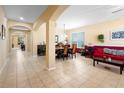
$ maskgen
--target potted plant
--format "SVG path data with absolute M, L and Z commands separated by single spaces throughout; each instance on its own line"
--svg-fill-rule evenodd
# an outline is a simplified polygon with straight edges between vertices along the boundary
M 101 42 L 104 42 L 104 35 L 103 34 L 99 34 L 98 36 L 98 40 Z

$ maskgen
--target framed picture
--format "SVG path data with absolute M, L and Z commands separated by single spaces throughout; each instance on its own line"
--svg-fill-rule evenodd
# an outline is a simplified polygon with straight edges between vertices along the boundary
M 112 31 L 110 35 L 112 41 L 113 40 L 124 40 L 124 30 L 120 30 L 118 31 Z
M 58 43 L 59 38 L 58 35 L 55 35 L 55 43 Z
M 6 30 L 4 25 L 3 24 L 1 28 L 2 32 L 1 30 L 1 36 L 3 40 L 6 38 Z

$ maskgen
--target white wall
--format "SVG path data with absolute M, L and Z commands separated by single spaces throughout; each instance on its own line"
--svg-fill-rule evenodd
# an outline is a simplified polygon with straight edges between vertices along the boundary
M 114 31 L 124 30 L 124 18 L 120 18 L 116 19 L 104 22 L 91 25 L 78 28 L 72 29 L 67 31 L 68 38 L 70 41 L 71 35 L 71 33 L 74 32 L 84 32 L 85 34 L 85 45 L 91 45 L 89 44 L 94 45 L 105 45 L 109 46 L 107 45 L 113 46 L 111 45 L 116 46 L 124 46 L 124 42 L 123 44 L 124 40 L 123 39 L 121 40 L 111 40 L 110 37 L 111 39 L 110 34 L 113 30 Z M 97 38 L 99 34 L 103 34 L 104 36 L 104 43 L 99 42 Z
M 33 36 L 32 34 L 33 38 L 33 55 L 36 55 L 37 53 L 36 54 L 37 50 L 37 46 L 38 44 L 42 44 L 44 41 L 46 44 L 46 23 L 43 23 L 39 28 L 37 31 L 34 31 L 32 32 Z M 59 42 L 64 42 L 65 38 L 63 37 L 64 33 L 64 27 L 62 28 L 60 28 L 56 26 L 56 27 L 55 31 L 56 29 L 55 34 L 56 35 L 60 36 L 59 37 Z
M 43 23 L 40 27 L 38 31 L 37 32 L 37 44 L 39 44 L 45 42 L 46 42 L 46 23 Z
M 0 36 L 0 70 L 2 66 L 3 68 L 4 63 L 7 61 L 7 57 L 9 53 L 8 54 L 9 50 L 8 44 L 9 42 L 9 38 L 8 34 L 9 34 L 7 26 L 7 18 L 5 16 L 2 6 L 0 6 L 0 26 L 3 24 L 5 26 L 6 30 L 6 39 L 2 40 Z M 1 27 L 0 29 L 1 31 Z
M 65 39 L 64 34 L 64 28 L 62 28 L 56 27 L 56 30 L 55 35 L 58 35 L 59 37 L 59 42 L 64 42 Z
M 40 44 L 44 42 L 46 43 L 46 23 L 43 23 L 37 31 L 33 31 L 33 40 L 34 38 L 33 42 L 35 45 Z M 55 36 L 56 35 L 60 36 L 59 37 L 59 42 L 63 42 L 65 40 L 64 33 L 64 28 L 60 28 L 56 26 Z

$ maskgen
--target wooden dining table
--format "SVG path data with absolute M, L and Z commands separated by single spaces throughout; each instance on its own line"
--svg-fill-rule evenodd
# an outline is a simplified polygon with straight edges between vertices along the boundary
M 64 50 L 64 47 L 56 47 L 55 50 L 55 54 L 56 52 L 57 56 L 60 56 L 62 52 L 63 54 Z M 73 50 L 72 49 L 70 46 L 68 49 L 68 53 Z
M 55 49 L 56 51 L 63 50 L 64 52 L 64 47 L 56 47 Z M 71 46 L 70 48 L 69 46 L 68 50 L 72 50 Z
M 57 47 L 54 49 L 59 50 L 63 50 L 65 48 L 63 47 Z

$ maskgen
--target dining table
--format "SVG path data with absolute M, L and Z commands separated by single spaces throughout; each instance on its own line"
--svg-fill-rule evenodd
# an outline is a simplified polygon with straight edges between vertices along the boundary
M 64 47 L 56 47 L 55 49 L 56 51 L 63 50 L 64 52 Z M 72 47 L 69 47 L 68 50 L 72 50 Z
M 61 55 L 64 51 L 64 47 L 56 47 L 55 50 L 56 55 L 57 53 L 57 57 L 60 57 Z M 72 47 L 68 47 L 68 53 L 72 51 L 73 50 Z

